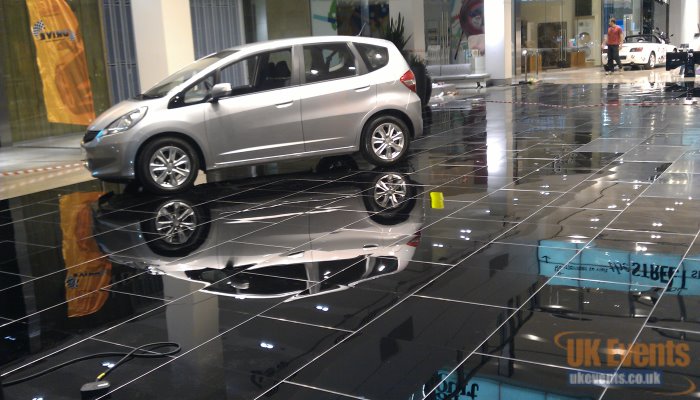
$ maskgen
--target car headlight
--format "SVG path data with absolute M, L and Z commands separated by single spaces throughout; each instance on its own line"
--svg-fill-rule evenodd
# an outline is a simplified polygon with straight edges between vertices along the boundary
M 137 109 L 133 110 L 126 114 L 122 116 L 113 122 L 103 131 L 105 135 L 110 134 L 123 132 L 129 129 L 138 123 L 146 114 L 148 107 L 144 106 Z

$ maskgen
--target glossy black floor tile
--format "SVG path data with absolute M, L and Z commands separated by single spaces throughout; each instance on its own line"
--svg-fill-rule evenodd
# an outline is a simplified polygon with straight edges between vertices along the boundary
M 700 270 L 700 193 L 694 182 L 700 174 L 700 131 L 691 108 L 665 106 L 677 101 L 659 85 L 632 86 L 613 82 L 602 85 L 563 85 L 547 83 L 476 92 L 435 104 L 425 114 L 425 136 L 413 140 L 408 158 L 397 167 L 375 168 L 356 155 L 232 169 L 208 174 L 209 182 L 178 196 L 152 196 L 134 186 L 106 185 L 93 181 L 0 201 L 0 372 L 39 360 L 31 371 L 89 352 L 133 348 L 148 342 L 175 341 L 183 350 L 170 358 L 134 359 L 111 374 L 112 398 L 348 399 L 353 398 L 414 400 L 452 398 L 621 399 L 695 396 L 696 336 L 700 335 L 697 295 Z M 4 398 L 76 398 L 78 386 L 110 359 L 94 359 L 3 390 Z M 626 346 L 643 351 L 656 342 L 687 352 L 690 364 L 643 366 L 641 352 L 629 353 L 636 363 L 620 366 Z M 600 379 L 623 377 L 632 366 L 665 377 L 655 386 L 607 384 Z
M 459 351 L 409 342 L 398 339 L 361 334 L 357 334 L 352 336 L 321 356 L 289 379 L 289 381 L 369 399 L 409 399 L 413 396 L 420 396 L 425 385 L 434 381 L 440 370 L 452 370 L 466 355 Z

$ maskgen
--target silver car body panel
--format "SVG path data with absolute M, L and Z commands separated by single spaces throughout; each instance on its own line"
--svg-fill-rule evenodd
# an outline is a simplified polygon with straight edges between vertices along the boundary
M 410 124 L 415 137 L 422 136 L 421 100 L 398 80 L 409 68 L 399 51 L 388 41 L 372 38 L 333 36 L 287 39 L 256 43 L 229 49 L 235 51 L 229 56 L 212 64 L 171 90 L 163 98 L 123 101 L 104 112 L 90 124 L 88 131 L 100 132 L 95 139 L 82 144 L 87 154 L 87 166 L 95 177 L 110 180 L 127 180 L 135 178 L 135 165 L 139 149 L 150 138 L 163 134 L 179 134 L 198 146 L 204 159 L 202 167 L 211 170 L 229 166 L 261 163 L 300 157 L 345 154 L 359 150 L 362 129 L 369 119 L 381 112 L 400 113 Z M 216 102 L 206 102 L 173 108 L 168 108 L 173 98 L 196 82 L 224 66 L 261 52 L 292 47 L 294 52 L 292 86 L 223 98 Z M 303 58 L 301 51 L 303 45 L 332 42 L 363 43 L 382 46 L 389 50 L 389 61 L 387 65 L 375 71 L 351 77 L 303 84 Z M 148 106 L 146 114 L 135 126 L 124 132 L 105 135 L 103 131 L 122 116 L 142 106 Z

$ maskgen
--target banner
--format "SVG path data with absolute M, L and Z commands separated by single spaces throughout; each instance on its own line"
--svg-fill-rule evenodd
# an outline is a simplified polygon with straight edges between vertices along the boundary
M 38 68 L 42 79 L 45 105 L 49 122 L 82 125 L 88 125 L 95 117 L 92 95 L 84 47 L 78 28 L 77 18 L 64 0 L 26 0 L 29 13 L 30 29 L 35 41 Z

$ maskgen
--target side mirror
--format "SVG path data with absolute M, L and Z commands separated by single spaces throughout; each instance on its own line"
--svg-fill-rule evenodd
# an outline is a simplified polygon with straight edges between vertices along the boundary
M 230 83 L 219 83 L 214 85 L 210 91 L 210 102 L 217 102 L 221 98 L 227 96 L 232 92 L 232 88 Z

